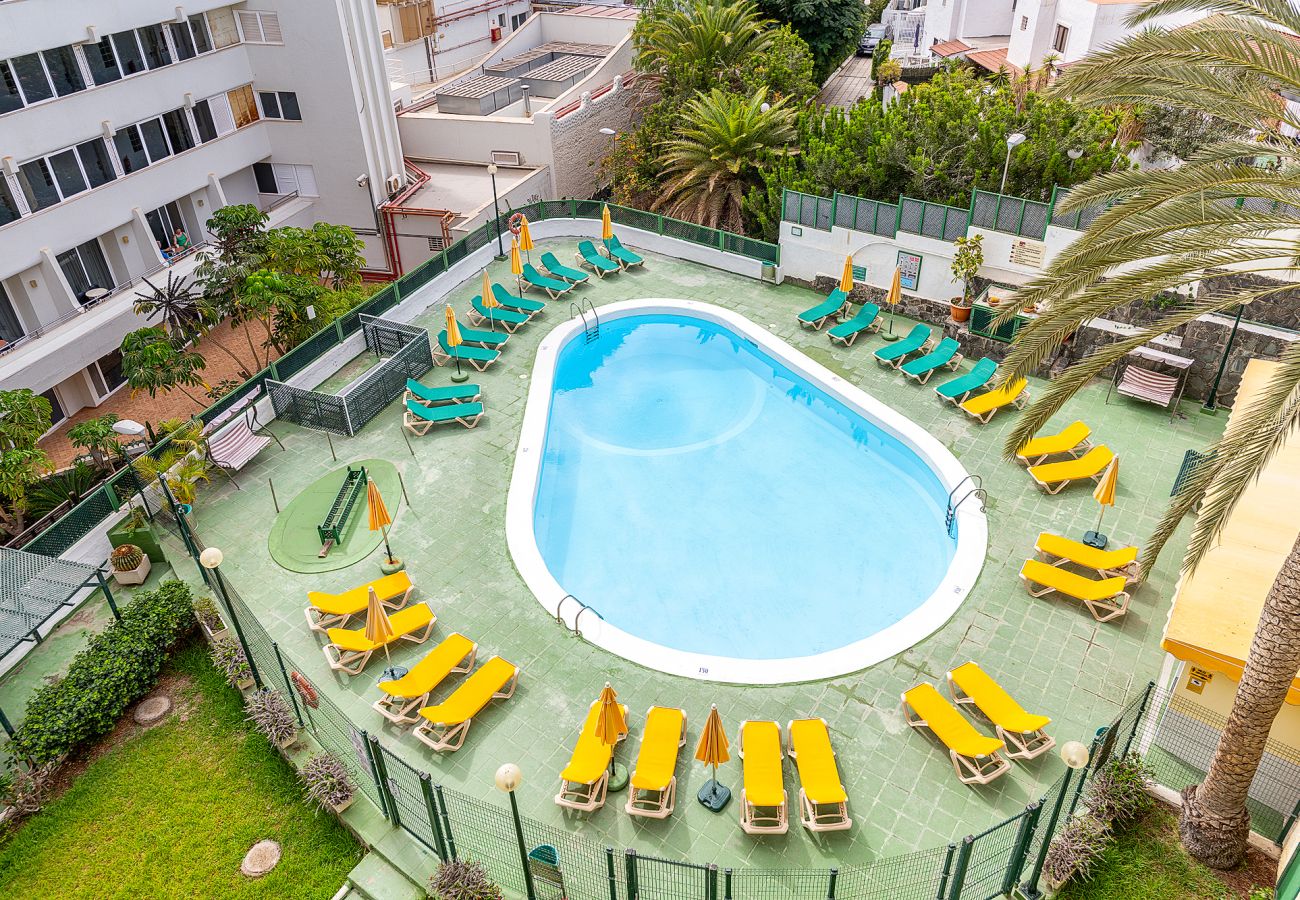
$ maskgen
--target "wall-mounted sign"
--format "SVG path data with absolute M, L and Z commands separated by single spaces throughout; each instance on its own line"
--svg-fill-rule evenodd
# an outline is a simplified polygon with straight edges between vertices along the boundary
M 852 270 L 853 276 L 855 283 L 866 283 L 868 276 L 868 266 L 853 265 Z
M 791 226 L 791 235 L 797 237 L 802 236 L 802 228 L 799 226 Z
M 1012 242 L 1010 254 L 1010 263 L 1040 269 L 1044 262 L 1046 246 L 1043 242 L 1030 240 L 1022 238 L 1017 238 Z
M 1213 675 L 1210 671 L 1194 666 L 1189 667 L 1186 689 L 1191 693 L 1201 694 L 1206 686 L 1212 681 Z
M 899 251 L 897 255 L 897 264 L 901 276 L 900 281 L 902 289 L 916 292 L 919 282 L 919 275 L 921 268 L 922 256 L 904 251 Z

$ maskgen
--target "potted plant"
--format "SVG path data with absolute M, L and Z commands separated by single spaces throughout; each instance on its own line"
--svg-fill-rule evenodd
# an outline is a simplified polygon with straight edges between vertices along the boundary
M 323 808 L 327 808 L 339 815 L 350 806 L 355 798 L 355 787 L 350 774 L 341 760 L 334 754 L 327 751 L 311 757 L 301 769 L 300 776 L 305 785 L 308 798 Z
M 954 257 L 951 266 L 951 271 L 954 278 L 962 283 L 963 288 L 961 297 L 950 300 L 950 310 L 953 321 L 964 322 L 969 320 L 972 303 L 972 290 L 973 282 L 983 264 L 982 234 L 971 237 L 962 236 L 956 240 Z
M 160 543 L 149 522 L 146 511 L 143 507 L 132 504 L 125 519 L 108 530 L 109 545 L 116 547 L 126 544 L 132 544 L 140 548 L 152 562 L 163 562 L 166 558 Z
M 220 640 L 227 635 L 228 630 L 213 600 L 209 597 L 200 597 L 193 605 L 195 614 L 210 644 Z
M 1060 830 L 1050 845 L 1044 863 L 1043 872 L 1044 886 L 1048 895 L 1053 897 L 1071 879 L 1087 881 L 1110 840 L 1110 832 L 1106 823 L 1089 813 L 1082 813 L 1069 820 Z
M 268 689 L 252 692 L 245 700 L 247 714 L 246 718 L 278 749 L 285 750 L 295 744 L 298 738 L 298 729 L 296 720 L 284 698 L 279 692 Z
M 441 863 L 433 876 L 429 879 L 428 888 L 429 896 L 441 900 L 502 900 L 503 894 L 500 887 L 491 881 L 484 867 L 479 863 L 467 860 L 455 859 Z
M 123 544 L 114 548 L 110 555 L 110 563 L 115 581 L 122 585 L 136 585 L 144 583 L 151 569 L 151 564 L 150 560 L 140 547 L 132 544 Z
M 246 690 L 254 684 L 249 664 L 242 648 L 236 641 L 227 636 L 213 642 L 210 657 L 215 667 L 222 672 L 229 684 L 239 690 Z

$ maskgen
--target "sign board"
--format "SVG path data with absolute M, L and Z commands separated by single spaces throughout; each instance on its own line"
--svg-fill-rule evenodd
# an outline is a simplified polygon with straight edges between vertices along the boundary
M 902 290 L 917 291 L 922 260 L 921 255 L 909 253 L 905 251 L 899 251 L 897 255 L 897 265 L 900 271 L 900 282 Z
M 853 265 L 852 270 L 853 278 L 856 283 L 864 283 L 867 281 L 868 273 L 868 266 Z
M 1035 268 L 1041 268 L 1044 262 L 1046 246 L 1044 242 L 1018 238 L 1012 241 L 1010 253 L 1010 263 Z
M 1212 681 L 1213 675 L 1210 671 L 1194 666 L 1189 666 L 1186 688 L 1189 692 L 1199 694 L 1203 693 L 1204 688 Z
M 360 771 L 368 773 L 370 770 L 369 760 L 365 745 L 365 739 L 360 732 L 354 725 L 349 727 L 350 736 L 360 767 Z

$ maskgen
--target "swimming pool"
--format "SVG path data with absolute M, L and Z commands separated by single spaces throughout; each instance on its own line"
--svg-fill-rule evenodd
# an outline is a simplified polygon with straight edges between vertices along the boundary
M 984 556 L 985 522 L 974 503 L 960 509 L 954 537 L 944 523 L 948 493 L 967 473 L 934 437 L 746 319 L 719 307 L 686 301 L 626 301 L 600 309 L 599 337 L 588 342 L 581 319 L 559 325 L 539 349 L 507 513 L 510 550 L 527 583 L 546 608 L 569 623 L 587 605 L 578 625 L 587 639 L 646 666 L 694 677 L 745 683 L 797 681 L 854 671 L 904 649 L 945 622 L 973 584 Z

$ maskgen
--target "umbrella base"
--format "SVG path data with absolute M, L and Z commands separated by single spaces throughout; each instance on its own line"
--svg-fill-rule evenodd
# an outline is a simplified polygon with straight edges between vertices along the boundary
M 1101 550 L 1105 549 L 1108 543 L 1108 537 L 1096 531 L 1088 531 L 1083 535 L 1082 542 L 1086 545 Z
M 890 332 L 886 332 L 880 335 L 886 342 L 890 342 L 898 340 L 900 337 L 900 335 Z
M 462 383 L 468 380 L 468 373 L 461 371 L 454 372 L 450 377 L 451 382 Z
M 615 762 L 612 766 L 607 786 L 607 789 L 612 792 L 618 792 L 623 790 L 627 787 L 629 780 L 629 773 L 627 767 L 620 763 Z
M 702 787 L 698 793 L 697 798 L 701 804 L 715 813 L 721 812 L 730 801 L 732 793 L 730 789 L 719 784 L 711 778 Z
M 389 560 L 385 558 L 380 561 L 381 571 L 386 575 L 395 573 L 401 571 L 405 568 L 405 562 L 400 559 Z

